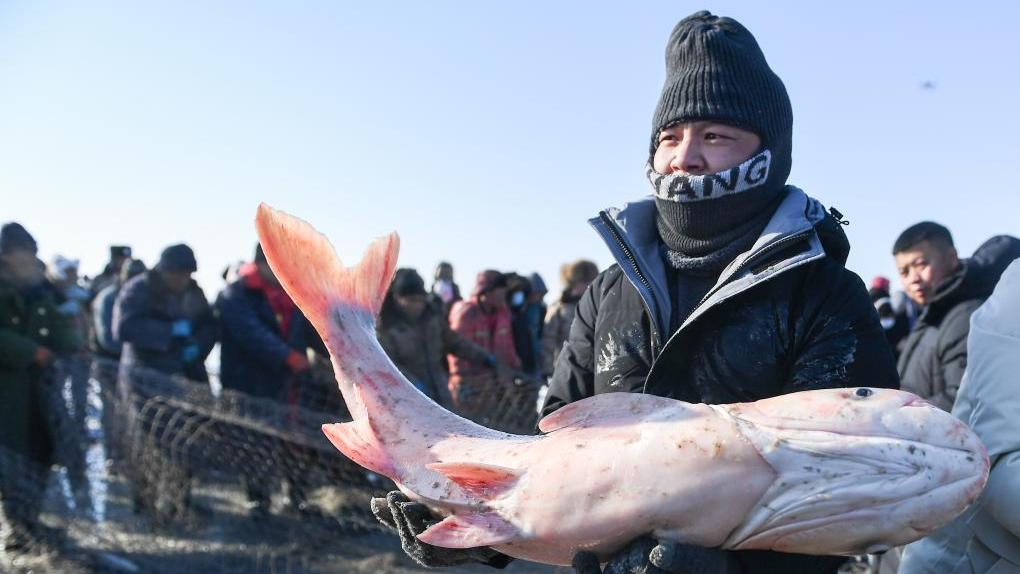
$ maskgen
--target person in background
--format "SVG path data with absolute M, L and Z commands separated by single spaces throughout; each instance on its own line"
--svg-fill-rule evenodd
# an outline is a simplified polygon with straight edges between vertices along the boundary
M 910 330 L 909 321 L 905 314 L 897 313 L 890 296 L 890 282 L 886 277 L 877 276 L 872 279 L 869 289 L 869 295 L 878 313 L 881 325 L 894 356 L 898 359 L 900 352 L 900 345 Z
M 531 345 L 530 353 L 534 358 L 532 367 L 527 371 L 538 383 L 543 380 L 542 360 L 543 356 L 542 339 L 544 328 L 544 320 L 548 309 L 543 299 L 548 292 L 548 288 L 540 275 L 536 271 L 528 277 L 531 287 L 531 292 L 527 300 L 525 310 L 525 318 Z
M 308 343 L 302 314 L 282 287 L 269 265 L 260 244 L 256 245 L 253 261 L 239 266 L 237 279 L 230 283 L 218 296 L 215 307 L 221 330 L 221 365 L 220 380 L 224 389 L 228 389 L 258 398 L 285 401 L 285 393 L 296 376 L 309 370 L 307 355 Z M 257 471 L 243 478 L 252 514 L 264 518 L 269 513 L 271 486 Z
M 35 545 L 39 514 L 54 450 L 53 439 L 46 415 L 49 404 L 47 392 L 52 392 L 52 367 L 57 355 L 81 351 L 85 342 L 67 314 L 59 312 L 56 294 L 46 283 L 35 240 L 24 227 L 17 223 L 7 223 L 0 228 L 0 405 L 3 411 L 0 422 L 0 507 L 6 550 L 23 550 Z
M 58 310 L 69 317 L 83 339 L 87 339 L 90 328 L 90 322 L 88 302 L 90 298 L 89 292 L 79 285 L 79 260 L 66 258 L 60 255 L 56 255 L 47 267 L 47 278 L 52 286 L 56 291 L 59 303 Z
M 952 522 L 928 536 L 906 547 L 898 570 L 899 574 L 1003 574 L 1020 572 L 1020 424 L 1020 395 L 1017 391 L 1017 375 L 1020 371 L 1020 262 L 1013 262 L 1005 271 L 990 297 L 970 316 L 967 346 L 968 363 L 951 412 L 976 433 L 988 450 L 991 468 L 984 492 L 967 510 Z
M 117 280 L 104 288 L 93 298 L 92 309 L 94 346 L 96 353 L 100 356 L 112 359 L 119 360 L 121 353 L 121 342 L 113 336 L 113 310 L 116 299 L 123 285 L 132 278 L 146 271 L 146 265 L 139 259 L 124 259 Z
M 510 312 L 507 306 L 507 276 L 495 270 L 487 270 L 478 274 L 475 286 L 470 299 L 456 302 L 450 312 L 450 327 L 462 337 L 480 347 L 495 358 L 499 365 L 515 370 L 520 370 L 521 364 L 514 346 Z M 478 412 L 480 402 L 500 384 L 499 377 L 491 364 L 449 355 L 450 371 L 449 387 L 453 404 L 458 411 L 476 416 L 485 416 L 486 413 Z
M 510 312 L 511 320 L 511 328 L 515 351 L 520 361 L 520 370 L 522 375 L 529 375 L 536 372 L 539 356 L 535 354 L 536 342 L 532 336 L 532 331 L 528 319 L 528 311 L 529 301 L 532 296 L 533 288 L 528 278 L 511 272 L 506 274 L 507 280 L 507 306 Z
M 413 269 L 403 268 L 397 270 L 382 305 L 377 328 L 378 339 L 386 353 L 406 378 L 429 398 L 449 409 L 453 407 L 448 382 L 446 355 L 452 355 L 493 369 L 496 365 L 495 356 L 464 338 L 461 334 L 451 329 L 443 314 L 442 302 L 428 297 L 423 278 Z
M 560 296 L 549 308 L 546 314 L 542 342 L 542 366 L 544 378 L 548 379 L 552 374 L 556 358 L 569 334 L 570 325 L 573 320 L 577 304 L 585 290 L 598 274 L 598 269 L 595 263 L 584 259 L 571 263 L 565 264 L 561 269 L 561 278 L 564 288 Z
M 115 301 L 113 315 L 113 332 L 116 339 L 122 342 L 121 370 L 143 367 L 171 375 L 181 375 L 193 381 L 208 382 L 208 375 L 203 362 L 219 338 L 217 324 L 205 295 L 191 275 L 198 269 L 193 250 L 185 244 L 177 244 L 165 248 L 156 267 L 131 279 L 124 284 Z
M 109 249 L 109 261 L 102 272 L 93 279 L 90 286 L 90 293 L 92 300 L 104 289 L 111 284 L 117 282 L 121 272 L 124 262 L 132 257 L 132 250 L 130 246 L 120 245 L 111 245 Z
M 918 395 L 945 410 L 950 411 L 967 364 L 967 340 L 970 316 L 991 293 L 1002 271 L 1020 252 L 1020 240 L 1007 236 L 994 237 L 981 246 L 969 261 L 959 259 L 950 231 L 938 223 L 923 221 L 904 230 L 895 242 L 892 252 L 905 292 L 923 311 L 904 342 L 897 366 L 901 380 L 901 388 Z
M 453 305 L 455 303 L 462 300 L 462 298 L 459 287 L 454 281 L 452 265 L 448 262 L 443 261 L 438 264 L 435 270 L 432 288 L 432 295 L 442 303 L 444 312 L 444 317 L 448 318 Z

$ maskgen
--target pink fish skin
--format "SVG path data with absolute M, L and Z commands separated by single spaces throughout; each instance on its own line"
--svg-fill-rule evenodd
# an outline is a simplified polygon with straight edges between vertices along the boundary
M 578 550 L 590 550 L 604 559 L 644 533 L 665 540 L 732 549 L 764 549 L 813 554 L 857 554 L 911 542 L 952 519 L 978 496 L 988 476 L 988 457 L 982 444 L 964 424 L 907 392 L 877 389 L 838 389 L 802 392 L 745 404 L 705 405 L 640 394 L 601 394 L 566 406 L 539 422 L 540 436 L 518 436 L 485 428 L 443 409 L 412 387 L 387 357 L 375 338 L 375 319 L 396 264 L 399 242 L 395 233 L 372 242 L 358 266 L 343 267 L 328 240 L 305 222 L 262 204 L 255 221 L 268 260 L 282 284 L 322 336 L 330 352 L 339 388 L 355 420 L 322 427 L 328 439 L 346 456 L 366 468 L 390 477 L 407 496 L 425 503 L 444 519 L 418 536 L 427 543 L 452 548 L 491 546 L 514 557 L 566 566 Z

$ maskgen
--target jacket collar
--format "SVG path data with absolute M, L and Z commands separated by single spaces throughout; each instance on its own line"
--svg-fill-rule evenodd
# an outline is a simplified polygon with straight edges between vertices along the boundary
M 737 256 L 722 272 L 716 284 L 683 324 L 682 328 L 713 306 L 776 275 L 825 256 L 825 250 L 813 227 L 828 216 L 822 204 L 794 186 L 788 186 L 786 195 L 756 241 L 749 250 Z M 623 208 L 606 209 L 589 221 L 606 243 L 625 276 L 634 284 L 656 322 L 659 333 L 668 333 L 671 306 L 665 266 L 660 253 L 660 240 L 655 223 L 656 211 L 653 197 L 649 196 L 642 200 L 626 204 Z M 782 247 L 805 239 L 805 249 L 787 253 Z

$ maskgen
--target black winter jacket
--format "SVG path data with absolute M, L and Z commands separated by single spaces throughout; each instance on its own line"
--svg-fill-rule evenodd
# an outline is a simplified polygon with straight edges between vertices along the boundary
M 850 247 L 837 221 L 816 201 L 790 186 L 786 196 L 752 249 L 736 258 L 722 273 L 716 284 L 673 333 L 669 335 L 671 301 L 655 223 L 655 205 L 651 199 L 604 212 L 590 221 L 608 245 L 618 263 L 600 274 L 580 300 L 568 339 L 558 357 L 543 411 L 545 415 L 568 403 L 597 394 L 609 392 L 643 392 L 691 402 L 724 403 L 750 401 L 803 390 L 848 386 L 897 387 L 896 366 L 863 281 L 843 266 Z M 807 556 L 757 551 L 733 552 L 742 567 L 741 574 L 835 572 L 844 558 Z
M 114 336 L 123 343 L 121 365 L 125 367 L 143 367 L 169 374 L 183 375 L 192 381 L 208 381 L 204 361 L 218 339 L 218 329 L 210 306 L 203 292 L 193 280 L 183 294 L 175 294 L 169 291 L 160 277 L 159 271 L 154 269 L 134 277 L 123 285 L 114 305 L 113 324 Z M 191 321 L 191 334 L 188 338 L 173 337 L 171 324 L 180 319 Z M 184 363 L 182 356 L 183 348 L 194 343 L 199 347 L 199 357 L 191 363 Z
M 285 362 L 292 350 L 303 354 L 311 344 L 307 323 L 300 311 L 295 308 L 289 323 L 288 333 L 282 333 L 280 324 L 266 297 L 261 291 L 247 287 L 242 277 L 227 286 L 218 296 L 215 306 L 222 332 L 220 370 L 220 377 L 223 387 L 243 392 L 258 397 L 282 400 L 284 391 L 291 378 L 291 371 Z
M 924 310 L 904 343 L 898 366 L 903 389 L 918 395 L 947 411 L 951 410 L 967 364 L 967 343 L 971 315 L 991 294 L 1000 276 L 1009 263 L 1020 256 L 1020 239 L 1008 236 L 997 236 L 990 239 L 977 249 L 971 259 L 962 262 L 961 268 L 938 286 L 934 297 Z

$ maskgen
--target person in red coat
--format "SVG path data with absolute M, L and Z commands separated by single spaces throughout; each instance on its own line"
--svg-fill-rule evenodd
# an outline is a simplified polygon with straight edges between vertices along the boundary
M 470 299 L 456 302 L 450 312 L 450 325 L 452 329 L 466 339 L 488 351 L 495 361 L 479 362 L 452 355 L 448 356 L 450 367 L 449 387 L 454 408 L 462 415 L 477 420 L 485 419 L 488 409 L 496 404 L 500 382 L 497 366 L 520 370 L 521 363 L 514 346 L 511 324 L 511 317 L 506 298 L 507 280 L 505 275 L 495 270 L 486 270 L 477 275 L 476 284 Z

